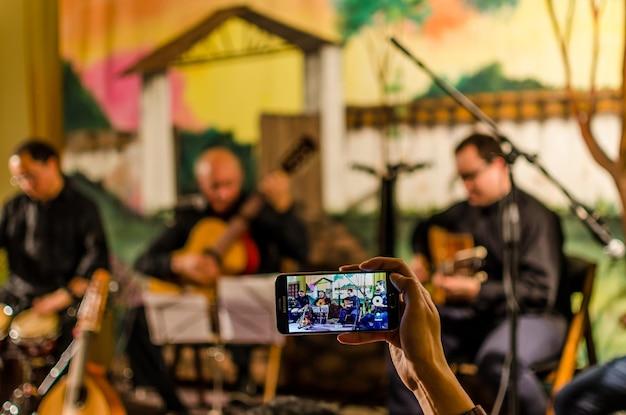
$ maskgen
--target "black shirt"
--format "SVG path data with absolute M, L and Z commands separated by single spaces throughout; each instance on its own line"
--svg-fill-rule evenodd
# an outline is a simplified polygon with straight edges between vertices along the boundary
M 65 177 L 64 187 L 56 198 L 46 202 L 34 201 L 24 194 L 17 195 L 4 205 L 0 222 L 0 246 L 7 250 L 10 275 L 5 289 L 17 297 L 30 299 L 66 286 L 71 279 L 77 276 L 89 278 L 96 269 L 101 268 L 109 269 L 106 241 L 97 206 L 77 191 L 70 179 Z
M 294 213 L 292 208 L 283 213 L 279 213 L 267 204 L 264 204 L 260 212 L 250 224 L 249 231 L 250 236 L 257 246 L 260 257 L 260 264 L 254 272 L 263 273 L 279 271 L 281 258 L 288 257 L 302 263 L 306 262 L 308 251 L 308 240 L 305 226 Z M 227 221 L 239 212 L 239 209 L 246 199 L 246 195 L 242 195 L 232 208 L 220 215 L 208 206 L 202 209 L 191 207 L 184 208 L 177 210 L 173 225 L 167 228 L 150 246 L 146 252 L 139 257 L 135 264 L 135 268 L 142 273 L 162 279 L 175 281 L 179 278 L 171 271 L 170 260 L 172 252 L 184 246 L 192 229 L 197 222 L 205 218 L 214 217 Z
M 564 259 L 562 251 L 563 237 L 559 217 L 534 198 L 519 189 L 516 194 L 520 215 L 521 236 L 520 245 L 519 277 L 517 281 L 517 297 L 522 312 L 550 312 L 555 308 Z M 484 266 L 489 280 L 482 285 L 476 302 L 471 306 L 480 311 L 504 315 L 506 308 L 502 272 L 503 247 L 501 219 L 499 203 L 484 207 L 470 206 L 467 201 L 463 201 L 419 224 L 413 233 L 413 250 L 430 258 L 428 243 L 428 227 L 435 225 L 456 233 L 468 233 L 473 236 L 475 245 L 483 245 L 488 251 Z

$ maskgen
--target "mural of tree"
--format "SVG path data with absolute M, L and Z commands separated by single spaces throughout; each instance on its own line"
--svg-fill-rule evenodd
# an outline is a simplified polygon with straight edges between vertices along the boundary
M 340 27 L 343 39 L 346 41 L 357 34 L 362 33 L 365 37 L 369 53 L 378 83 L 380 97 L 386 105 L 390 94 L 397 91 L 399 84 L 391 81 L 392 51 L 388 44 L 379 44 L 398 32 L 398 23 L 405 21 L 410 21 L 418 25 L 422 24 L 431 11 L 426 0 L 337 0 L 336 5 L 340 21 Z
M 563 1 L 545 0 L 553 30 L 558 43 L 564 69 L 565 87 L 574 116 L 579 126 L 582 137 L 593 159 L 605 170 L 609 173 L 617 188 L 623 212 L 626 207 L 626 86 L 626 48 L 622 45 L 623 64 L 620 90 L 621 96 L 621 132 L 618 155 L 616 159 L 612 159 L 600 145 L 595 134 L 592 129 L 592 123 L 596 114 L 596 79 L 600 49 L 600 43 L 599 39 L 601 22 L 601 18 L 607 2 L 606 0 L 588 0 L 588 5 L 592 23 L 592 48 L 589 64 L 590 76 L 587 90 L 575 90 L 572 84 L 571 43 L 575 10 L 576 5 L 581 2 L 570 0 L 565 5 L 564 16 L 559 16 L 555 2 L 563 6 Z M 623 25 L 622 39 L 626 40 L 626 25 Z M 622 217 L 622 228 L 626 236 L 626 222 Z M 622 4 L 626 10 L 626 0 Z
M 429 0 L 336 0 L 335 2 L 339 17 L 340 28 L 344 42 L 363 31 L 366 38 L 370 56 L 375 69 L 381 98 L 384 104 L 389 104 L 388 97 L 402 88 L 398 79 L 392 79 L 392 56 L 393 51 L 387 41 L 390 36 L 399 34 L 401 30 L 401 23 L 410 22 L 420 27 L 429 17 L 431 10 Z M 519 0 L 458 0 L 481 12 L 488 12 L 506 6 L 515 7 Z M 379 45 L 381 41 L 385 43 L 383 47 Z
M 419 27 L 428 20 L 431 10 L 429 0 L 335 0 L 342 35 L 345 42 L 359 33 L 364 37 L 376 76 L 381 103 L 386 106 L 393 105 L 392 98 L 394 94 L 402 90 L 402 80 L 399 72 L 393 73 L 393 58 L 400 55 L 387 40 L 393 35 L 401 38 L 402 24 L 409 22 Z M 479 11 L 487 12 L 505 6 L 516 6 L 519 0 L 458 0 Z M 388 162 L 388 149 L 386 145 L 386 140 L 381 140 L 381 153 L 383 161 Z M 394 136 L 395 127 L 385 132 L 388 137 Z

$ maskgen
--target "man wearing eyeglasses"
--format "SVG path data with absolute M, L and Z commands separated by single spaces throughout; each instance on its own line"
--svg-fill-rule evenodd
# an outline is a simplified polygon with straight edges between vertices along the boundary
M 6 249 L 9 268 L 9 280 L 0 290 L 0 303 L 4 304 L 3 311 L 14 316 L 29 307 L 37 314 L 44 316 L 62 312 L 83 295 L 92 274 L 98 268 L 108 268 L 108 252 L 102 225 L 96 205 L 78 192 L 67 177 L 61 173 L 58 154 L 52 146 L 34 138 L 18 146 L 9 160 L 9 169 L 12 176 L 11 181 L 21 192 L 4 204 L 0 220 L 0 249 Z M 66 339 L 60 339 L 61 348 Z
M 445 294 L 445 305 L 439 305 L 442 325 L 442 342 L 449 361 L 474 362 L 484 383 L 495 395 L 509 348 L 509 324 L 506 318 L 506 303 L 503 279 L 503 251 L 501 207 L 503 201 L 513 196 L 508 166 L 498 142 L 489 135 L 473 134 L 460 142 L 455 150 L 456 170 L 465 187 L 467 198 L 416 226 L 412 242 L 414 254 L 413 269 L 423 282 L 430 278 L 434 288 Z M 523 414 L 544 414 L 546 409 L 547 397 L 540 382 L 531 369 L 534 365 L 558 357 L 566 331 L 565 309 L 556 299 L 564 256 L 562 252 L 563 240 L 559 217 L 533 197 L 518 188 L 514 196 L 519 206 L 520 218 L 519 270 L 516 288 L 520 312 L 518 324 L 518 382 L 520 405 Z M 434 226 L 453 234 L 470 234 L 475 245 L 486 247 L 487 253 L 482 270 L 486 273 L 487 279 L 458 275 L 445 275 L 430 267 L 432 263 L 429 235 Z M 404 391 L 395 391 L 390 405 L 391 413 L 415 413 L 414 401 L 410 401 Z M 394 410 L 394 405 L 402 409 Z

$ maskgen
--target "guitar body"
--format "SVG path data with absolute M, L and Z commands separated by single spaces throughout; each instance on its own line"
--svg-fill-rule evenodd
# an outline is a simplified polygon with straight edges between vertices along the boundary
M 429 247 L 432 261 L 431 268 L 438 270 L 445 275 L 460 274 L 471 276 L 478 270 L 463 266 L 458 257 L 459 253 L 471 251 L 474 247 L 474 240 L 472 235 L 467 233 L 452 233 L 443 228 L 436 226 L 429 228 L 428 239 Z M 430 283 L 429 291 L 434 302 L 441 305 L 445 304 L 446 300 L 446 293 L 440 288 Z M 462 258 L 463 262 L 467 258 Z
M 96 364 L 88 362 L 88 349 L 90 342 L 100 331 L 107 302 L 110 276 L 106 270 L 98 269 L 93 275 L 77 314 L 77 323 L 75 329 L 74 352 L 68 373 L 51 388 L 44 396 L 36 413 L 46 415 L 125 415 L 125 411 L 116 393 L 106 380 L 106 368 Z
M 180 253 L 206 253 L 212 251 L 217 242 L 228 229 L 229 225 L 225 222 L 217 218 L 206 218 L 199 221 L 192 229 L 186 242 L 185 246 L 178 251 Z M 238 275 L 243 273 L 246 269 L 248 260 L 246 247 L 243 241 L 240 239 L 233 242 L 224 253 L 222 257 L 222 273 L 225 275 Z
M 86 389 L 86 400 L 82 406 L 75 408 L 64 406 L 64 401 L 67 385 L 67 378 L 65 377 L 58 382 L 55 386 L 43 399 L 37 411 L 38 415 L 124 415 L 125 411 L 115 392 L 105 379 L 86 375 L 84 379 L 84 386 Z

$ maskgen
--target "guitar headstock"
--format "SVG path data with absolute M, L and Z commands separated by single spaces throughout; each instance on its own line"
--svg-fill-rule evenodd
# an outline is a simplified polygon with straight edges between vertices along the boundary
M 282 170 L 288 174 L 292 174 L 298 168 L 313 154 L 317 151 L 317 143 L 310 135 L 303 134 L 294 146 L 287 153 L 283 158 L 281 165 Z
M 110 274 L 106 271 L 99 268 L 93 275 L 78 311 L 77 324 L 81 331 L 86 331 L 97 332 L 99 331 L 107 300 L 109 288 Z

